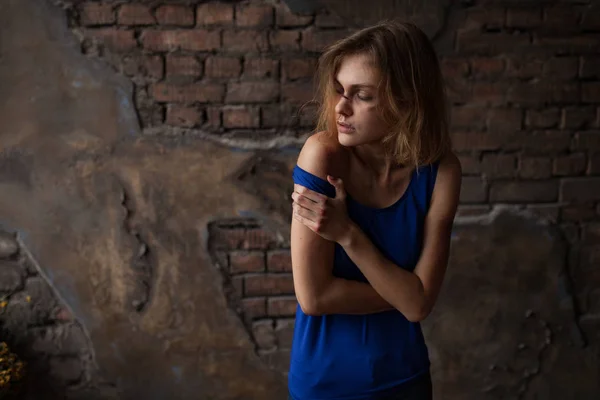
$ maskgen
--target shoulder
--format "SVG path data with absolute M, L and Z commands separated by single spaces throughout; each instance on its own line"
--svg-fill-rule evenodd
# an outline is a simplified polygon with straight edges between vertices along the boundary
M 327 179 L 327 175 L 331 175 L 341 177 L 344 172 L 347 168 L 348 156 L 347 150 L 339 144 L 336 137 L 332 137 L 323 131 L 312 135 L 307 139 L 299 155 L 297 163 L 299 167 L 323 179 Z
M 459 200 L 462 177 L 462 169 L 460 161 L 453 152 L 449 152 L 440 159 L 438 169 L 436 181 L 432 196 L 432 202 L 431 211 L 440 218 L 445 219 L 454 219 Z

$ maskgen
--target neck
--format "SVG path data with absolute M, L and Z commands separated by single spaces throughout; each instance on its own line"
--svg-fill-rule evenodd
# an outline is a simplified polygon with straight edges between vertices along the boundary
M 393 171 L 403 167 L 390 158 L 386 156 L 383 146 L 379 144 L 365 144 L 354 148 L 353 151 L 357 159 L 375 178 L 379 182 L 384 182 L 388 181 Z

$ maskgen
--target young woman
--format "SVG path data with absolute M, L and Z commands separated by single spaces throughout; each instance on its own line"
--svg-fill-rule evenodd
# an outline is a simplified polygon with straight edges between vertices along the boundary
M 316 133 L 306 141 L 293 172 L 294 185 L 291 239 L 294 283 L 298 303 L 289 377 L 289 397 L 294 400 L 359 399 L 432 399 L 428 352 L 419 323 L 431 312 L 441 287 L 448 259 L 451 231 L 459 197 L 461 178 L 461 165 L 450 149 L 443 80 L 434 49 L 424 33 L 411 23 L 385 22 L 357 32 L 328 48 L 320 58 L 318 71 L 320 114 Z

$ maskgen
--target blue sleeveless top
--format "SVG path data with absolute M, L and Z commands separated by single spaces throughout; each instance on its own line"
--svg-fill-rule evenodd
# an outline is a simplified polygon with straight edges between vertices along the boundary
M 289 393 L 294 400 L 373 400 L 400 386 L 404 383 L 428 371 L 430 366 L 428 352 L 419 323 L 411 323 L 398 310 L 362 315 L 334 314 L 319 316 L 308 316 L 297 306 L 296 317 L 288 378 Z M 421 253 L 425 218 L 427 213 L 437 174 L 438 163 L 415 169 L 404 195 L 396 202 L 387 208 L 375 208 L 364 206 L 347 195 L 348 216 L 362 229 L 384 256 L 400 267 L 410 271 L 414 270 Z M 341 246 L 336 243 L 335 248 L 333 276 L 364 282 L 368 281 L 347 255 Z M 335 197 L 335 188 L 326 181 L 296 166 L 293 171 L 293 179 L 295 183 L 330 197 Z

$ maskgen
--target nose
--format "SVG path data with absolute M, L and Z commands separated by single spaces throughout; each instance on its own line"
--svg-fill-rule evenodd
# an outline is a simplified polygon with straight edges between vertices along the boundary
M 351 103 L 349 98 L 344 95 L 340 95 L 340 98 L 338 102 L 335 107 L 335 111 L 337 114 L 341 114 L 347 116 L 352 115 L 353 112 L 352 109 Z

